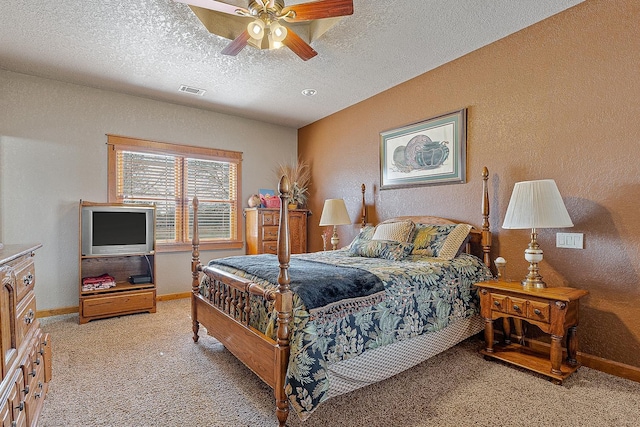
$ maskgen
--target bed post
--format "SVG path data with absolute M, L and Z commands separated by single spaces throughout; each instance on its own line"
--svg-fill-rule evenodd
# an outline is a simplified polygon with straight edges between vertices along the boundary
M 289 285 L 290 281 L 288 270 L 290 258 L 290 238 L 288 204 L 290 184 L 285 175 L 280 180 L 278 188 L 280 200 L 280 213 L 278 235 L 278 255 L 279 267 L 278 286 L 275 298 L 275 309 L 277 313 L 277 335 L 276 358 L 276 383 L 274 388 L 276 403 L 276 413 L 281 427 L 285 426 L 289 411 L 289 403 L 285 391 L 285 381 L 289 358 L 289 325 L 292 315 L 292 292 Z
M 489 210 L 488 183 L 488 178 L 489 174 L 488 169 L 485 165 L 482 170 L 483 188 L 482 215 L 483 219 L 482 224 L 482 235 L 481 242 L 483 254 L 483 262 L 491 269 L 490 252 L 492 243 L 491 240 L 491 235 L 489 221 Z
M 192 249 L 192 260 L 191 264 L 192 274 L 191 314 L 192 320 L 193 339 L 194 343 L 198 341 L 199 322 L 197 320 L 197 316 L 196 309 L 197 311 L 196 298 L 199 293 L 199 275 L 201 267 L 199 257 L 199 245 L 198 222 L 198 206 L 199 202 L 196 195 L 193 199 L 193 226 Z
M 364 182 L 361 186 L 362 198 L 362 202 L 361 223 L 361 232 L 366 226 L 366 213 L 365 194 L 365 190 L 366 188 Z

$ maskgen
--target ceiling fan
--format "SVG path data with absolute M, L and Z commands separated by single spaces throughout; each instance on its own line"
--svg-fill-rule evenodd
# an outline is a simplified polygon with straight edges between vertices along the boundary
M 285 6 L 284 0 L 248 0 L 248 6 L 244 7 L 215 0 L 175 0 L 175 1 L 188 4 L 196 15 L 210 32 L 233 40 L 221 53 L 235 57 L 248 43 L 260 49 L 273 49 L 285 45 L 305 62 L 318 54 L 308 43 L 321 35 L 343 17 L 353 13 L 353 0 L 321 0 L 289 6 Z

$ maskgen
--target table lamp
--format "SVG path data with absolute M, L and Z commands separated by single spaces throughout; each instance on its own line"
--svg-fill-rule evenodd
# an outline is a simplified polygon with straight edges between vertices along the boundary
M 554 180 L 548 179 L 544 180 L 519 182 L 515 184 L 502 227 L 506 229 L 531 229 L 531 240 L 528 247 L 525 251 L 525 258 L 530 264 L 528 269 L 529 273 L 522 282 L 523 286 L 542 288 L 547 287 L 539 272 L 538 264 L 543 258 L 543 253 L 537 242 L 537 229 L 544 228 L 555 228 L 572 227 L 573 225 Z
M 319 225 L 322 226 L 333 226 L 333 234 L 331 238 L 331 243 L 334 251 L 337 248 L 339 240 L 335 226 L 351 224 L 351 222 L 343 199 L 327 199 L 324 203 Z

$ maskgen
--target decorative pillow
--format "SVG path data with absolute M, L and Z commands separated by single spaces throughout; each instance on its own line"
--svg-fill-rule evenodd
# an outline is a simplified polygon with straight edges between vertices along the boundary
M 396 261 L 402 260 L 412 252 L 413 244 L 404 242 L 380 240 L 359 240 L 361 241 L 354 242 L 349 249 L 349 255 L 354 256 L 358 256 L 374 258 L 381 258 Z
M 378 224 L 375 228 L 375 231 L 371 240 L 395 241 L 400 242 L 409 242 L 415 227 L 415 224 L 410 219 L 405 221 L 402 221 Z
M 423 224 L 417 224 L 413 240 L 414 246 L 413 254 L 450 259 L 454 258 L 459 252 L 460 248 L 465 244 L 469 232 L 472 227 L 468 224 L 455 224 L 445 225 Z M 445 250 L 445 242 L 449 241 Z
M 458 224 L 450 231 L 438 253 L 437 257 L 450 260 L 459 255 L 463 247 L 468 241 L 469 234 L 472 226 L 468 224 Z
M 366 225 L 361 231 L 353 240 L 349 245 L 348 248 L 351 248 L 356 242 L 363 241 L 369 241 L 371 240 L 375 230 L 375 227 L 371 225 Z

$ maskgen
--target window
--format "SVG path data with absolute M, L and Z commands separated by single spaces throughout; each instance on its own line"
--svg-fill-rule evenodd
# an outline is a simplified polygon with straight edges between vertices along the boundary
M 108 198 L 111 203 L 152 203 L 156 205 L 156 251 L 167 251 L 190 250 L 193 228 L 193 214 L 192 199 L 197 195 L 199 202 L 199 236 L 201 250 L 242 248 L 239 216 L 240 208 L 239 200 L 242 153 L 238 152 L 155 142 L 112 135 L 108 135 Z

